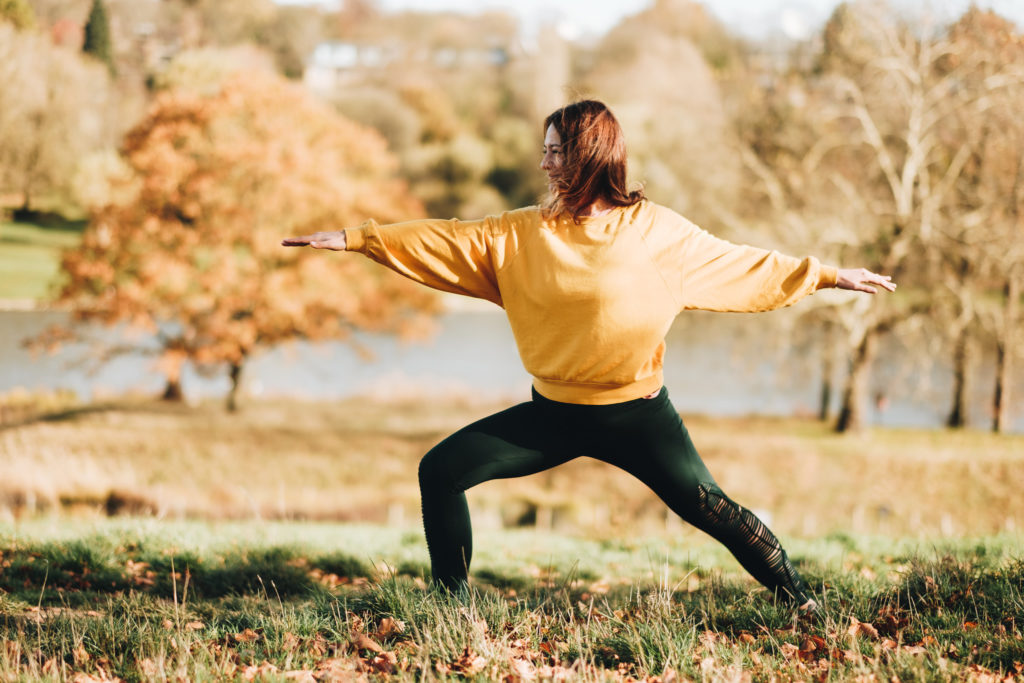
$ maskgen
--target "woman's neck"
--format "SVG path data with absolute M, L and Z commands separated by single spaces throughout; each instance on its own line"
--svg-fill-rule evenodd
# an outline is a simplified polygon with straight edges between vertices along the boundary
M 584 215 L 592 217 L 595 217 L 604 215 L 611 211 L 615 206 L 602 199 L 599 199 L 590 205 Z

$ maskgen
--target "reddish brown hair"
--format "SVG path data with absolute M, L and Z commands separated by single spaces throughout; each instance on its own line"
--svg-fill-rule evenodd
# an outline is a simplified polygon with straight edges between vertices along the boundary
M 627 154 L 623 132 L 612 112 L 601 101 L 583 100 L 565 106 L 549 115 L 544 121 L 544 132 L 553 125 L 560 138 L 563 162 L 559 171 L 552 176 L 555 191 L 545 207 L 554 215 L 565 211 L 578 221 L 595 201 L 600 199 L 614 206 L 630 206 L 644 199 L 644 192 L 640 189 L 629 191 L 626 185 Z

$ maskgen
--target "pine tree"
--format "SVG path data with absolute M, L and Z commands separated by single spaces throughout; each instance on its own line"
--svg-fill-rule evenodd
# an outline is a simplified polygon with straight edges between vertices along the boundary
M 84 30 L 83 52 L 90 54 L 107 64 L 111 74 L 115 73 L 111 44 L 109 24 L 105 8 L 102 0 L 94 0 Z

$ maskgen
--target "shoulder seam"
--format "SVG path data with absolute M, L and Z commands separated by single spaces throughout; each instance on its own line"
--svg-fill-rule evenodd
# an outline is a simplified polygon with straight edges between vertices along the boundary
M 669 284 L 662 270 L 659 266 L 657 261 L 654 257 L 651 246 L 642 231 L 639 234 L 640 239 L 644 246 L 645 251 L 652 266 L 658 274 L 666 289 L 670 297 L 676 305 L 677 312 L 682 310 L 682 306 L 677 298 L 673 289 Z M 636 229 L 632 223 L 630 227 Z M 653 211 L 657 211 L 656 206 Z

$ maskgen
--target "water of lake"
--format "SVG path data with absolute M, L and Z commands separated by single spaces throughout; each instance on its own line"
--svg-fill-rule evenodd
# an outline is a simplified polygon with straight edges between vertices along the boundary
M 386 336 L 363 336 L 359 341 L 374 352 L 374 360 L 367 360 L 344 343 L 309 344 L 300 342 L 269 350 L 250 362 L 245 371 L 244 391 L 260 397 L 288 396 L 309 399 L 335 399 L 359 396 L 382 399 L 445 397 L 475 397 L 512 402 L 528 398 L 530 379 L 520 365 L 512 336 L 503 314 L 492 312 L 449 312 L 440 318 L 434 336 L 425 342 L 403 344 Z M 686 313 L 678 317 L 668 336 L 666 382 L 675 405 L 681 412 L 715 415 L 802 415 L 816 413 L 821 373 L 821 344 L 794 308 L 761 315 Z M 123 356 L 97 366 L 81 362 L 88 359 L 83 347 L 69 347 L 56 356 L 33 356 L 21 347 L 20 341 L 67 317 L 64 313 L 45 311 L 0 311 L 0 395 L 19 387 L 32 391 L 73 390 L 83 401 L 129 393 L 159 393 L 164 383 L 150 356 Z M 930 357 L 889 337 L 884 344 L 872 381 L 872 394 L 885 393 L 887 408 L 872 413 L 873 423 L 891 426 L 941 427 L 950 403 L 951 376 L 945 354 Z M 972 426 L 987 428 L 994 369 L 987 355 L 978 365 L 974 381 Z M 229 384 L 224 375 L 203 376 L 191 370 L 182 378 L 187 398 L 197 400 L 225 394 Z M 1024 400 L 1015 400 L 1011 431 L 1024 432 Z M 1022 367 L 1014 384 L 1015 396 L 1024 396 L 1024 371 Z M 842 363 L 836 368 L 836 387 L 842 387 Z

